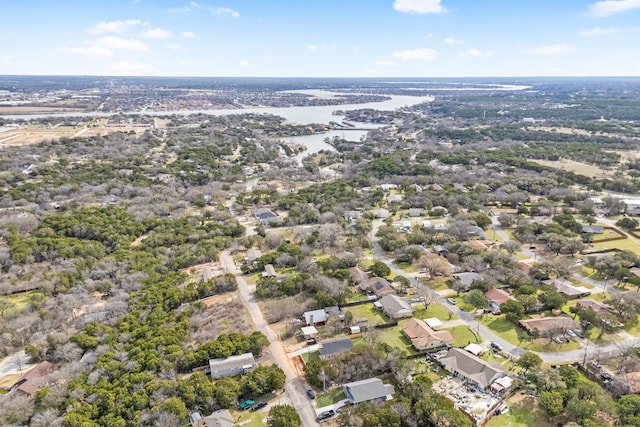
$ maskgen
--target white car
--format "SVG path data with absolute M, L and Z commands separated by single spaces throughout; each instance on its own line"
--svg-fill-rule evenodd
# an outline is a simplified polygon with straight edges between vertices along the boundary
M 568 329 L 567 334 L 570 336 L 575 338 L 576 336 L 577 338 L 577 334 L 572 330 L 569 330 Z

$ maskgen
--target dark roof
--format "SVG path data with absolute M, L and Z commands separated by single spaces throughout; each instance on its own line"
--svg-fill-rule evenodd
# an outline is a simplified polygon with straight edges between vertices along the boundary
M 604 233 L 604 227 L 600 226 L 588 225 L 583 225 L 582 227 L 582 231 L 583 233 L 602 234 Z
M 483 360 L 464 350 L 457 348 L 451 348 L 444 357 L 440 359 L 440 362 L 446 370 L 453 372 L 455 371 L 474 381 L 484 388 L 488 387 L 494 381 L 499 378 L 507 375 L 507 372 L 502 365 L 496 362 L 488 362 Z
M 353 403 L 359 403 L 379 399 L 395 393 L 393 385 L 385 384 L 379 378 L 370 378 L 364 380 L 348 383 L 343 385 L 344 392 L 348 399 Z
M 351 350 L 353 347 L 353 343 L 351 339 L 347 338 L 342 338 L 323 342 L 320 345 L 319 351 L 321 356 L 327 356 L 342 353 Z

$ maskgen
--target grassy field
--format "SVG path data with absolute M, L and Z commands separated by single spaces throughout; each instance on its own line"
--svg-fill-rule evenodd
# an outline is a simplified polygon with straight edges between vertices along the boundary
M 399 321 L 399 325 L 391 328 L 381 329 L 376 330 L 379 334 L 379 340 L 391 346 L 399 349 L 405 354 L 409 355 L 417 353 L 417 352 L 412 345 L 409 339 L 404 336 L 402 329 L 407 320 Z
M 258 411 L 253 411 L 249 410 L 245 411 L 231 410 L 231 414 L 236 421 L 236 425 L 241 425 L 247 427 L 262 427 L 266 425 L 265 421 L 268 415 L 268 411 L 265 407 L 265 409 Z
M 552 427 L 553 425 L 547 422 L 547 416 L 538 409 L 535 398 L 527 396 L 516 395 L 508 400 L 509 410 L 507 414 L 492 417 L 486 425 L 486 427 Z
M 449 288 L 446 282 L 447 282 L 447 278 L 437 278 L 432 280 L 424 281 L 423 284 L 424 284 L 431 289 L 435 291 L 445 290 Z
M 612 241 L 597 243 L 593 243 L 592 247 L 596 250 L 614 249 L 625 250 L 629 250 L 637 253 L 640 252 L 640 245 L 633 240 L 628 238 L 627 239 Z
M 388 323 L 389 321 L 380 311 L 375 309 L 372 303 L 365 304 L 344 308 L 345 311 L 350 311 L 353 315 L 353 319 L 363 318 L 367 318 L 369 321 L 369 327 L 372 327 L 378 324 Z
M 475 334 L 471 331 L 469 327 L 465 325 L 461 325 L 446 330 L 450 331 L 454 339 L 452 346 L 457 347 L 464 347 L 471 343 L 480 342 L 476 338 Z
M 8 315 L 16 311 L 20 311 L 26 307 L 29 301 L 29 297 L 37 293 L 36 291 L 32 291 L 28 292 L 24 292 L 11 295 L 4 296 L 0 296 L 0 301 L 6 301 L 12 303 L 13 305 L 12 307 L 6 310 L 5 315 Z
M 514 326 L 514 324 L 506 320 L 503 315 L 500 316 L 488 315 L 483 317 L 481 323 L 493 330 L 502 338 L 512 344 L 528 350 L 546 352 L 559 352 L 578 349 L 582 347 L 578 342 L 571 340 L 567 343 L 560 344 L 552 341 L 550 344 L 548 338 L 539 338 L 532 341 L 527 333 L 519 327 Z
M 452 320 L 456 320 L 457 316 L 450 312 L 444 307 L 438 303 L 431 303 L 426 311 L 423 307 L 415 307 L 414 317 L 420 319 L 437 318 L 443 321 Z
M 316 400 L 318 408 L 321 408 L 329 405 L 334 404 L 346 398 L 342 388 L 338 387 L 326 393 L 317 395 Z

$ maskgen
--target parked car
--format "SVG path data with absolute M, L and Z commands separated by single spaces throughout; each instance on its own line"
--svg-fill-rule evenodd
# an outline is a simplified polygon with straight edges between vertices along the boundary
M 308 389 L 307 388 L 306 395 L 307 395 L 309 399 L 315 399 L 315 395 L 313 391 L 314 390 Z
M 333 410 L 327 410 L 329 411 L 325 411 L 319 414 L 317 418 L 318 421 L 323 421 L 328 419 L 334 416 L 335 415 L 335 411 Z
M 260 402 L 258 402 L 251 406 L 251 411 L 256 411 L 266 406 L 267 406 L 268 402 L 264 401 Z
M 448 302 L 453 305 L 456 305 L 456 300 L 452 298 L 447 298 L 447 302 Z
M 238 404 L 238 406 L 240 410 L 245 410 L 249 408 L 256 403 L 255 402 L 254 400 L 246 400 L 242 402 Z
M 495 342 L 491 341 L 490 346 L 493 349 L 498 351 L 502 351 L 503 349 L 503 347 L 499 344 Z
M 585 338 L 585 334 L 580 330 L 578 329 L 577 329 L 573 330 L 573 331 L 577 336 L 581 338 Z
M 567 330 L 567 334 L 572 337 L 577 337 L 577 334 L 573 331 L 575 330 Z

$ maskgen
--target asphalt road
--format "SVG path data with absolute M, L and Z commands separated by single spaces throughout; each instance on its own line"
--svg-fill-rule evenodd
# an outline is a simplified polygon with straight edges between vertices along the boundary
M 223 251 L 220 258 L 226 273 L 234 274 L 236 278 L 238 285 L 239 294 L 253 321 L 255 328 L 264 334 L 270 342 L 269 351 L 276 364 L 284 371 L 286 378 L 285 391 L 289 400 L 300 416 L 303 426 L 315 426 L 319 425 L 316 420 L 316 413 L 311 401 L 307 398 L 306 393 L 307 387 L 306 383 L 297 373 L 286 354 L 283 344 L 279 337 L 270 329 L 252 293 L 241 272 L 237 269 L 233 260 L 228 251 Z

